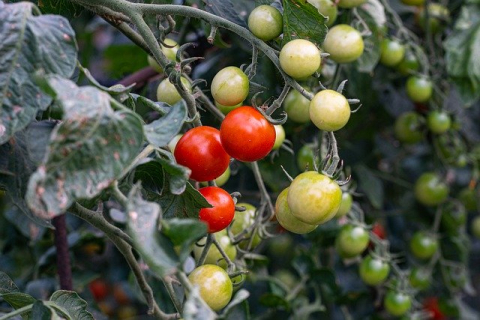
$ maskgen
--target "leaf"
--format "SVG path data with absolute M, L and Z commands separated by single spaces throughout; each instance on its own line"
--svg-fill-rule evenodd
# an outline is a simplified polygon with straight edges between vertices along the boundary
M 79 16 L 83 11 L 83 7 L 79 5 L 69 1 L 65 0 L 39 0 L 38 3 L 39 8 L 41 9 L 43 13 L 49 13 L 62 15 L 68 18 L 73 18 Z
M 190 169 L 187 168 L 170 161 L 163 159 L 149 159 L 137 167 L 135 173 L 135 180 L 140 180 L 145 188 L 150 191 L 160 194 L 164 193 L 165 182 L 167 182 L 169 192 L 174 195 L 180 195 L 185 191 L 187 182 L 190 175 Z
M 19 290 L 18 288 L 10 277 L 5 273 L 1 271 L 0 272 L 0 295 L 7 293 L 15 292 L 19 292 Z
M 164 218 L 170 218 L 174 217 L 181 218 L 193 218 L 198 219 L 198 215 L 201 208 L 211 208 L 211 206 L 199 192 L 188 182 L 187 183 L 185 192 L 180 195 L 169 194 L 165 194 L 161 197 L 154 197 L 160 204 L 162 208 L 163 212 Z
M 379 209 L 383 208 L 384 191 L 384 187 L 382 181 L 374 175 L 370 169 L 363 165 L 358 165 L 353 169 L 359 182 L 359 187 L 362 192 L 364 192 L 374 208 Z
M 2 108 L 0 114 L 0 145 L 8 141 L 14 133 L 26 127 L 35 117 L 38 111 L 43 110 L 50 104 L 51 98 L 44 94 L 35 82 L 34 77 L 36 71 L 41 69 L 46 73 L 54 73 L 69 78 L 74 72 L 77 55 L 77 51 L 74 32 L 66 19 L 60 16 L 45 15 L 41 16 L 32 16 L 32 10 L 33 4 L 26 2 L 3 5 L 0 11 L 0 104 Z
M 50 301 L 55 302 L 56 307 L 60 307 L 62 311 L 61 312 L 67 314 L 71 319 L 80 320 L 94 320 L 92 315 L 87 309 L 87 302 L 84 300 L 74 291 L 59 290 L 54 292 L 50 298 Z
M 127 208 L 128 214 L 128 229 L 136 248 L 148 265 L 157 276 L 161 278 L 168 275 L 175 273 L 180 264 L 178 257 L 173 249 L 173 245 L 171 241 L 158 231 L 158 220 L 161 214 L 161 207 L 156 203 L 147 201 L 142 198 L 139 185 L 135 185 L 129 193 L 129 200 Z
M 199 287 L 195 285 L 189 293 L 188 293 L 186 301 L 184 305 L 183 316 L 184 320 L 212 320 L 217 318 L 216 314 L 209 308 L 200 296 Z
M 26 139 L 26 145 L 29 157 L 35 165 L 39 165 L 43 160 L 46 154 L 48 144 L 49 144 L 51 132 L 52 132 L 57 123 L 53 121 L 42 121 L 40 122 L 32 122 L 27 128 L 25 133 Z
M 247 26 L 244 20 L 238 15 L 238 11 L 234 10 L 234 4 L 229 0 L 203 0 L 205 7 L 205 11 L 221 17 L 226 19 L 241 26 L 246 28 Z
M 480 10 L 478 5 L 464 5 L 456 22 L 453 30 L 444 42 L 446 66 L 447 72 L 457 87 L 463 101 L 467 104 L 471 104 L 480 97 L 480 60 L 477 58 L 480 54 Z
M 192 245 L 201 238 L 206 235 L 208 229 L 206 224 L 198 220 L 190 219 L 182 219 L 174 218 L 172 219 L 165 219 L 161 220 L 162 226 L 161 232 L 172 241 L 174 246 L 181 246 L 180 260 L 183 264 L 183 262 L 191 252 Z
M 156 120 L 149 124 L 144 126 L 144 130 L 147 140 L 152 144 L 158 147 L 163 147 L 167 145 L 180 131 L 183 125 L 187 118 L 187 108 L 185 103 L 182 99 L 180 102 L 169 108 L 168 113 L 164 116 L 157 120 Z
M 236 307 L 246 300 L 250 295 L 248 291 L 244 289 L 240 289 L 235 295 L 228 305 L 225 308 L 222 314 L 222 316 L 226 319 L 228 319 L 228 316 L 233 310 Z
M 157 159 L 162 166 L 165 171 L 168 175 L 169 187 L 170 192 L 174 195 L 180 195 L 185 191 L 190 174 L 191 170 L 187 168 L 172 162 L 162 159 Z
M 31 312 L 31 317 L 32 319 L 45 320 L 55 320 L 60 319 L 53 309 L 52 307 L 47 306 L 41 301 L 36 301 L 33 305 Z
M 12 206 L 11 208 L 7 209 L 4 213 L 5 218 L 11 223 L 26 237 L 35 242 L 41 239 L 45 233 L 45 227 L 40 226 L 32 221 L 31 219 L 25 219 L 25 216 L 21 210 L 16 206 Z
M 261 295 L 259 299 L 260 304 L 266 307 L 273 308 L 282 308 L 288 310 L 290 309 L 290 305 L 288 301 L 285 298 L 275 294 L 271 293 L 266 293 L 262 295 Z
M 47 155 L 42 164 L 31 177 L 28 187 L 26 199 L 31 209 L 38 217 L 51 218 L 63 213 L 76 199 L 91 199 L 97 195 L 114 181 L 122 176 L 126 167 L 130 165 L 138 154 L 143 140 L 143 135 L 141 119 L 135 113 L 125 110 L 116 112 L 111 109 L 109 95 L 93 87 L 78 87 L 71 81 L 55 76 L 47 76 L 45 80 L 50 89 L 55 95 L 56 100 L 62 105 L 64 111 L 63 122 L 56 127 L 52 133 Z
M 4 300 L 11 306 L 15 309 L 18 309 L 23 307 L 29 305 L 33 304 L 36 300 L 31 296 L 27 294 L 19 292 L 13 292 L 9 293 L 1 294 L 0 297 Z
M 310 4 L 300 0 L 283 0 L 283 6 L 284 10 L 283 15 L 283 35 L 282 46 L 291 40 L 299 38 L 308 40 L 320 47 L 327 33 L 327 28 L 325 24 L 326 18 L 319 14 L 318 10 Z

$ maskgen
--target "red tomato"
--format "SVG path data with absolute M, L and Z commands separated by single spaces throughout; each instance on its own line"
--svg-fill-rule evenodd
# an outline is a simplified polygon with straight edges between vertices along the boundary
M 252 107 L 248 106 L 242 106 L 232 111 L 226 116 L 221 125 L 220 134 L 222 144 L 228 154 L 232 157 L 241 161 L 245 161 L 249 162 L 258 160 L 266 156 L 271 150 L 274 145 L 276 136 L 275 129 L 273 125 L 267 121 L 263 115 L 259 111 Z
M 444 320 L 446 319 L 445 315 L 441 312 L 439 305 L 438 298 L 436 297 L 429 297 L 424 300 L 423 305 L 424 309 L 430 313 L 430 317 L 427 319 L 436 320 Z
M 372 233 L 374 233 L 378 238 L 382 239 L 382 240 L 386 238 L 386 232 L 385 227 L 381 224 L 377 222 L 375 224 L 374 222 L 372 229 Z
M 174 155 L 177 163 L 187 167 L 191 170 L 191 174 L 190 178 L 197 181 L 209 181 L 217 178 L 224 173 L 229 165 L 230 158 L 224 149 L 221 143 L 219 130 L 212 127 L 205 126 L 201 126 L 192 129 L 185 133 L 176 145 Z
M 208 224 L 208 233 L 214 233 L 224 229 L 230 224 L 234 217 L 235 209 L 235 205 L 231 196 L 224 190 L 220 188 L 211 186 L 199 189 L 199 191 L 213 207 L 211 208 L 204 208 L 200 210 L 199 219 Z
M 89 288 L 96 302 L 101 301 L 105 299 L 109 292 L 109 286 L 107 282 L 104 280 L 99 278 L 94 280 L 89 283 Z

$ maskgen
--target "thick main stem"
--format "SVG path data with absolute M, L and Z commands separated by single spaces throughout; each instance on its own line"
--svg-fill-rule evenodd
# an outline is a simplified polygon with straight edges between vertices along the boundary
M 57 253 L 56 256 L 57 267 L 57 271 L 59 278 L 60 285 L 60 289 L 65 290 L 73 290 L 71 267 L 67 237 L 66 217 L 64 213 L 63 215 L 58 216 L 53 219 L 53 224 L 55 228 L 54 235 L 54 240 Z

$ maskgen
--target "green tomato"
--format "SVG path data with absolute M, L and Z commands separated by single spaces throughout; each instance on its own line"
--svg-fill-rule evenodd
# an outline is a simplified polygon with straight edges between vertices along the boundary
M 442 228 L 446 230 L 448 234 L 453 236 L 458 234 L 462 230 L 466 223 L 467 219 L 467 213 L 463 205 L 456 205 L 451 202 L 445 205 L 441 219 Z
M 276 150 L 279 149 L 285 140 L 285 131 L 282 125 L 274 125 L 275 130 L 276 134 L 275 142 L 273 148 L 272 146 L 272 150 Z
M 462 203 L 465 207 L 467 211 L 473 211 L 477 210 L 478 202 L 475 188 L 464 187 L 460 192 L 458 196 L 458 198 Z
M 184 134 L 178 134 L 168 143 L 168 147 L 172 154 L 174 153 L 176 145 L 183 135 Z
M 231 174 L 231 170 L 228 166 L 224 173 L 223 172 L 220 176 L 215 179 L 214 180 L 218 188 L 224 185 L 228 182 L 229 179 Z M 208 184 L 207 180 L 200 183 L 203 186 L 207 186 Z
M 219 311 L 227 305 L 231 299 L 233 291 L 233 285 L 226 271 L 217 265 L 206 264 L 198 267 L 189 274 L 188 278 L 192 285 L 193 286 L 198 286 L 201 297 L 209 307 L 215 311 Z
M 342 192 L 337 183 L 328 177 L 315 171 L 308 171 L 298 175 L 292 182 L 289 189 L 287 200 L 292 213 L 296 218 L 308 224 L 315 225 L 321 224 L 326 222 L 334 217 L 340 206 Z
M 357 30 L 350 26 L 345 24 L 341 24 L 333 27 L 328 32 L 323 43 L 323 47 L 326 52 L 330 54 L 329 58 L 338 63 L 347 63 L 352 62 L 359 58 L 363 54 L 364 48 L 364 43 L 361 34 Z
M 292 273 L 285 269 L 281 269 L 276 271 L 273 275 L 274 278 L 279 280 L 289 288 L 291 288 L 295 287 L 295 285 L 299 283 L 299 279 L 294 275 Z
M 246 210 L 242 212 L 235 211 L 235 216 L 230 228 L 231 232 L 235 236 L 239 234 L 244 230 L 250 227 L 254 223 L 256 215 L 256 209 L 253 205 L 246 203 L 239 203 L 235 206 L 241 207 L 245 207 Z M 260 236 L 256 233 L 253 238 L 252 243 L 252 249 L 258 246 L 262 240 Z M 239 244 L 240 248 L 247 249 L 250 240 L 244 241 Z
M 367 0 L 339 0 L 338 2 L 338 6 L 341 8 L 351 8 L 359 6 L 367 2 Z
M 439 111 L 431 111 L 427 116 L 427 125 L 431 132 L 436 134 L 440 134 L 444 133 L 450 129 L 451 127 L 451 119 L 449 115 L 445 112 Z
M 317 167 L 319 164 L 319 160 L 317 156 L 316 158 L 315 151 L 308 145 L 303 145 L 299 150 L 297 154 L 297 163 L 298 167 L 301 171 L 305 171 L 306 170 L 311 171 L 315 170 L 314 161 L 315 160 Z
M 429 259 L 437 252 L 439 244 L 435 236 L 422 231 L 417 231 L 413 236 L 410 241 L 410 248 L 413 254 L 416 258 L 424 260 Z
M 408 312 L 412 305 L 411 297 L 404 293 L 393 290 L 389 290 L 386 295 L 384 299 L 384 306 L 387 312 L 394 316 L 401 316 Z
M 342 198 L 340 206 L 337 212 L 335 217 L 338 218 L 345 216 L 351 210 L 353 202 L 353 199 L 351 194 L 347 192 L 343 192 L 342 194 Z
M 428 23 L 430 32 L 434 35 L 442 31 L 448 23 L 450 19 L 450 13 L 448 9 L 444 6 L 440 4 L 436 3 L 430 3 L 428 7 L 429 15 Z M 425 33 L 427 28 L 427 23 L 426 14 L 424 8 L 421 8 L 418 13 L 418 23 L 422 29 Z
M 342 258 L 352 258 L 357 256 L 361 254 L 367 247 L 369 243 L 369 232 L 363 227 L 350 224 L 345 224 L 341 229 L 336 239 L 335 244 L 337 251 Z
M 405 55 L 405 46 L 398 41 L 389 39 L 385 39 L 381 41 L 380 50 L 381 53 L 380 58 L 380 62 L 384 65 L 389 67 L 393 67 L 397 65 L 404 59 Z
M 284 109 L 287 114 L 288 118 L 293 121 L 300 123 L 307 123 L 310 121 L 309 108 L 310 104 L 310 100 L 305 97 L 299 92 L 296 90 L 291 90 L 287 95 L 283 103 Z
M 216 240 L 227 255 L 232 261 L 236 259 L 237 251 L 235 245 L 233 245 L 227 233 L 226 229 L 220 231 L 213 234 Z M 224 269 L 228 268 L 225 260 L 216 246 L 212 244 L 207 254 L 205 259 L 204 264 L 218 265 Z M 200 259 L 202 253 L 206 242 L 206 238 L 201 238 L 195 245 L 193 251 L 196 262 Z
M 348 101 L 342 94 L 332 90 L 320 90 L 313 98 L 310 103 L 309 110 L 310 119 L 318 129 L 326 131 L 336 131 L 344 127 L 350 118 L 351 110 Z
M 279 10 L 269 5 L 260 5 L 253 10 L 250 14 L 248 20 L 248 26 L 251 32 L 257 37 L 262 40 L 267 41 L 277 38 L 281 34 L 283 30 L 283 19 L 282 15 Z
M 243 106 L 243 101 L 236 105 L 232 106 L 226 106 L 222 105 L 216 101 L 215 100 L 215 104 L 218 109 L 225 115 L 226 115 L 233 110 L 241 106 Z
M 434 206 L 438 205 L 442 203 L 447 199 L 449 192 L 449 188 L 447 184 L 435 173 L 431 172 L 426 172 L 421 175 L 417 180 L 414 187 L 415 195 L 416 199 L 421 203 L 426 206 Z
M 330 0 L 306 0 L 311 4 L 317 9 L 319 13 L 328 19 L 326 23 L 328 27 L 332 26 L 335 21 L 337 17 L 338 12 L 337 5 Z
M 305 234 L 310 232 L 316 229 L 318 225 L 313 225 L 305 223 L 298 219 L 292 214 L 287 202 L 288 188 L 285 188 L 279 195 L 276 202 L 275 207 L 275 212 L 277 220 L 282 227 L 291 232 L 298 234 Z
M 406 87 L 406 92 L 409 97 L 413 102 L 422 103 L 427 102 L 431 98 L 433 91 L 433 85 L 430 80 L 423 77 L 414 76 L 410 76 L 407 80 Z
M 283 71 L 293 78 L 296 79 L 304 79 L 312 75 L 317 71 L 321 64 L 321 59 L 320 50 L 310 41 L 302 39 L 295 39 L 285 44 L 281 50 L 279 55 L 280 65 Z
M 211 84 L 211 92 L 215 101 L 224 106 L 235 106 L 244 101 L 248 95 L 249 91 L 249 80 L 245 73 L 240 68 L 231 66 L 222 69 L 214 77 Z
M 423 139 L 423 133 L 421 129 L 423 123 L 423 119 L 421 115 L 417 113 L 412 111 L 413 112 L 406 112 L 401 115 L 396 119 L 394 129 L 395 135 L 397 139 L 401 142 L 409 144 L 417 143 Z
M 379 258 L 376 258 L 371 255 L 369 255 L 363 259 L 360 265 L 359 270 L 359 274 L 362 281 L 368 285 L 375 286 L 383 283 L 387 278 L 390 272 L 390 267 L 388 263 Z
M 176 41 L 168 38 L 164 40 L 164 43 L 169 46 L 174 46 L 172 47 L 166 47 L 162 45 L 161 49 L 164 54 L 169 60 L 174 61 L 176 60 L 176 55 L 179 48 L 179 47 Z M 163 72 L 163 69 L 152 56 L 148 55 L 148 58 L 147 58 L 149 66 L 151 67 L 158 72 L 161 73 Z
M 413 6 L 422 6 L 425 2 L 425 0 L 401 0 L 402 3 L 406 5 Z
M 419 290 L 423 290 L 427 289 L 430 285 L 431 281 L 431 273 L 428 269 L 420 267 L 415 267 L 411 269 L 409 276 L 409 282 L 412 287 Z
M 160 102 L 164 102 L 170 105 L 173 105 L 181 100 L 182 98 L 173 84 L 166 78 L 160 83 L 157 89 L 157 100 Z M 183 85 L 187 91 L 191 92 L 191 86 L 189 82 L 186 78 L 182 77 L 181 81 Z
M 417 58 L 413 52 L 409 51 L 407 51 L 403 59 L 396 67 L 397 71 L 404 76 L 412 74 L 419 70 L 420 64 Z
M 472 221 L 471 227 L 471 231 L 472 233 L 475 237 L 480 239 L 480 216 L 476 216 Z

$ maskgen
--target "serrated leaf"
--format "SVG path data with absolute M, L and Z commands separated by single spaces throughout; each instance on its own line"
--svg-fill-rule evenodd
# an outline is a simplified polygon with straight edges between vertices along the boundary
M 213 320 L 217 318 L 216 314 L 209 308 L 201 298 L 198 286 L 194 286 L 187 296 L 186 301 L 184 305 L 183 316 L 185 320 Z
M 54 304 L 62 309 L 62 313 L 66 313 L 71 319 L 80 320 L 94 320 L 92 315 L 87 309 L 87 302 L 84 300 L 74 291 L 59 290 L 54 292 L 49 300 L 56 303 Z
M 374 208 L 379 209 L 383 208 L 384 190 L 383 182 L 371 172 L 371 170 L 365 166 L 359 165 L 354 168 L 354 172 L 356 173 L 356 177 L 359 183 L 359 188 L 361 192 L 365 193 Z
M 68 18 L 73 18 L 78 16 L 85 9 L 81 5 L 65 0 L 39 0 L 38 3 L 39 8 L 41 9 L 43 13 L 48 13 L 62 15 Z
M 182 219 L 175 218 L 171 219 L 164 219 L 161 221 L 162 225 L 162 229 L 161 230 L 164 235 L 170 239 L 175 246 L 181 246 L 180 256 L 180 260 L 183 264 L 183 262 L 191 252 L 192 245 L 201 238 L 206 235 L 208 229 L 206 224 L 198 220 L 190 219 Z
M 1 271 L 0 272 L 0 295 L 7 293 L 18 292 L 19 292 L 19 289 L 18 288 L 10 277 L 5 273 Z
M 480 54 L 480 8 L 476 5 L 464 5 L 462 8 L 453 30 L 444 42 L 446 67 L 448 75 L 450 76 L 457 87 L 463 101 L 467 104 L 471 104 L 480 97 L 480 60 L 477 58 Z
M 243 27 L 247 27 L 245 21 L 239 16 L 238 11 L 234 9 L 234 4 L 229 0 L 203 0 L 205 7 L 205 11 L 221 17 L 226 19 Z
M 158 147 L 163 147 L 167 145 L 180 131 L 182 127 L 188 116 L 187 109 L 185 102 L 182 100 L 173 106 L 169 108 L 168 113 L 159 119 L 154 121 L 149 124 L 144 126 L 144 130 L 147 140 L 152 144 Z
M 136 248 L 140 253 L 147 264 L 150 268 L 158 277 L 162 277 L 175 273 L 180 264 L 180 262 L 173 248 L 173 243 L 158 230 L 158 220 L 161 215 L 161 207 L 156 203 L 147 201 L 142 198 L 139 185 L 135 185 L 129 193 L 127 210 L 128 214 L 128 229 Z
M 26 199 L 31 209 L 38 217 L 51 218 L 63 213 L 76 199 L 91 199 L 97 195 L 115 180 L 121 177 L 125 168 L 129 166 L 139 152 L 143 141 L 142 120 L 132 112 L 125 110 L 115 112 L 111 107 L 109 95 L 93 87 L 78 87 L 72 82 L 57 76 L 46 76 L 46 83 L 54 93 L 57 101 L 61 104 L 64 111 L 63 122 L 56 127 L 52 133 L 47 155 L 42 164 L 30 178 Z
M 0 117 L 0 145 L 6 142 L 16 132 L 26 127 L 35 117 L 38 111 L 46 109 L 51 102 L 51 98 L 42 92 L 35 82 L 34 75 L 37 70 L 42 70 L 46 73 L 54 73 L 69 78 L 73 73 L 77 56 L 75 34 L 68 21 L 63 17 L 50 15 L 36 16 L 32 14 L 32 3 L 22 2 L 21 3 L 2 5 L 0 12 Z
M 180 195 L 169 194 L 165 194 L 161 197 L 158 197 L 157 199 L 161 206 L 163 211 L 164 218 L 170 218 L 174 217 L 183 218 L 193 218 L 198 219 L 198 215 L 201 208 L 210 208 L 211 206 L 199 192 L 187 181 L 185 192 Z
M 282 46 L 291 40 L 299 38 L 308 40 L 320 47 L 327 33 L 327 28 L 325 24 L 326 18 L 319 14 L 318 10 L 310 4 L 300 0 L 283 0 L 283 35 Z

